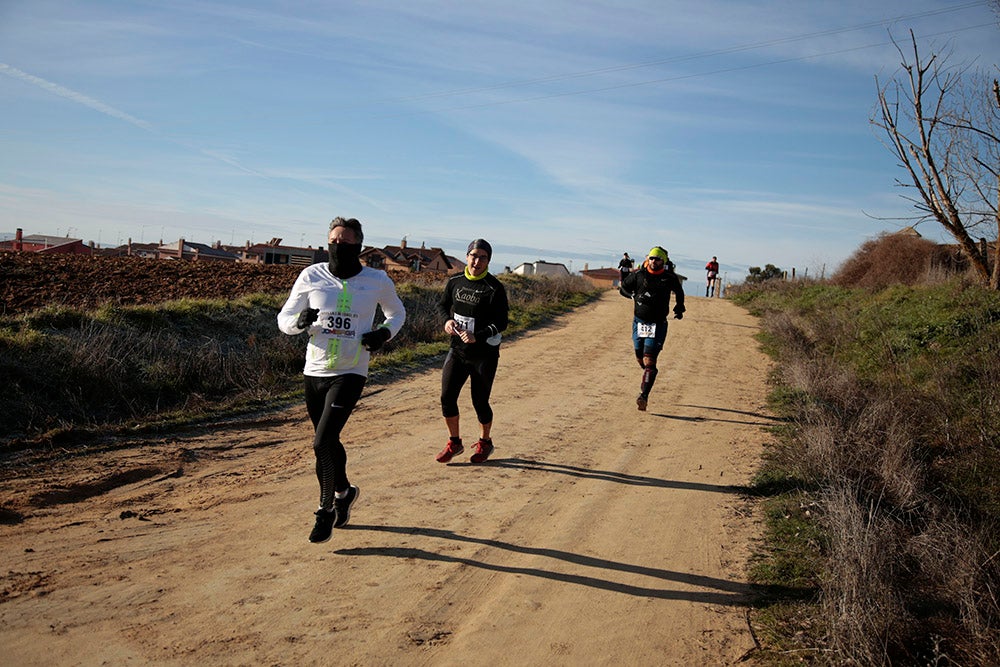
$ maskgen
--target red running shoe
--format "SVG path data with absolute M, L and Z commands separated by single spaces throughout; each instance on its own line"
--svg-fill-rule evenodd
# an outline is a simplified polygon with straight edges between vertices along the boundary
M 464 449 L 460 439 L 456 441 L 450 439 L 443 450 L 436 456 L 436 461 L 440 463 L 447 463 L 451 461 L 453 457 L 462 453 Z
M 470 461 L 473 463 L 481 463 L 486 462 L 489 456 L 493 453 L 494 449 L 491 439 L 483 439 L 481 438 L 474 446 L 475 453 L 471 454 Z

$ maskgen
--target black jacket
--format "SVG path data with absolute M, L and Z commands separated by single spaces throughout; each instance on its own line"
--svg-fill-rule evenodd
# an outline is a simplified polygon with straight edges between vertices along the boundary
M 472 318 L 476 342 L 472 344 L 465 344 L 458 335 L 452 336 L 451 347 L 466 357 L 485 357 L 499 355 L 499 345 L 490 345 L 486 339 L 497 336 L 507 328 L 509 313 L 508 299 L 503 285 L 494 275 L 488 274 L 476 280 L 470 280 L 462 273 L 449 277 L 438 305 L 439 312 L 446 318 L 459 320 Z
M 634 299 L 634 316 L 646 322 L 665 322 L 670 312 L 670 296 L 672 291 L 677 301 L 673 310 L 676 315 L 685 312 L 683 287 L 671 264 L 666 266 L 664 270 L 657 274 L 650 273 L 645 265 L 640 269 L 625 276 L 621 283 L 620 291 L 624 296 Z

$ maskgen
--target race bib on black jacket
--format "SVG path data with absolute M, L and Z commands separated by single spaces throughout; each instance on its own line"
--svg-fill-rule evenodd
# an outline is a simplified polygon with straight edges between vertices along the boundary
M 504 286 L 494 275 L 486 273 L 483 277 L 471 280 L 464 273 L 452 276 L 447 282 L 438 307 L 442 315 L 446 318 L 455 320 L 457 327 L 461 330 L 471 331 L 477 342 L 470 344 L 464 343 L 458 335 L 452 336 L 451 347 L 466 357 L 485 357 L 498 355 L 501 335 L 508 325 L 509 306 Z
M 645 267 L 626 276 L 622 282 L 622 287 L 632 294 L 634 302 L 634 316 L 647 322 L 665 322 L 670 312 L 670 304 L 671 292 L 675 294 L 677 306 L 683 311 L 684 295 L 680 280 L 674 271 L 670 269 L 665 269 L 657 274 L 651 273 Z

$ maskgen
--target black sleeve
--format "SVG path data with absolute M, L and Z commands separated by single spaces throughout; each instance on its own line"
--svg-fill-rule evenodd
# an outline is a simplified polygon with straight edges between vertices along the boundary
M 452 288 L 453 282 L 450 278 L 446 283 L 444 289 L 437 305 L 438 311 L 445 319 L 446 321 L 452 317 Z
M 474 332 L 476 339 L 489 338 L 506 330 L 509 324 L 509 305 L 505 289 L 500 281 L 494 278 L 491 282 L 493 292 L 487 317 L 483 327 Z

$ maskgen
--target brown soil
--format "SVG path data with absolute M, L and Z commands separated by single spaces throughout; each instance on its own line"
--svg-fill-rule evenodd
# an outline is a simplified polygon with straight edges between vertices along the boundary
M 221 424 L 141 442 L 116 442 L 106 450 L 73 459 L 50 454 L 5 463 L 0 494 L 0 639 L 4 664 L 445 665 L 714 665 L 733 664 L 755 647 L 747 622 L 746 560 L 757 530 L 740 486 L 747 483 L 773 420 L 764 408 L 768 363 L 753 340 L 757 321 L 727 300 L 691 298 L 686 319 L 672 323 L 648 413 L 635 410 L 639 371 L 629 346 L 630 302 L 611 292 L 547 327 L 504 344 L 494 396 L 496 453 L 487 465 L 472 466 L 465 455 L 446 467 L 433 461 L 445 438 L 438 405 L 439 371 L 431 369 L 369 389 L 345 430 L 351 480 L 362 490 L 349 524 L 324 545 L 307 543 L 317 493 L 308 421 L 301 406 L 246 422 Z M 476 440 L 466 391 L 462 404 L 467 446 Z
M 302 267 L 205 261 L 195 262 L 146 259 L 134 257 L 95 257 L 83 255 L 21 253 L 0 253 L 0 314 L 17 315 L 45 306 L 64 306 L 80 308 L 91 308 L 106 303 L 127 305 L 148 304 L 183 298 L 227 298 L 256 293 L 287 292 Z

